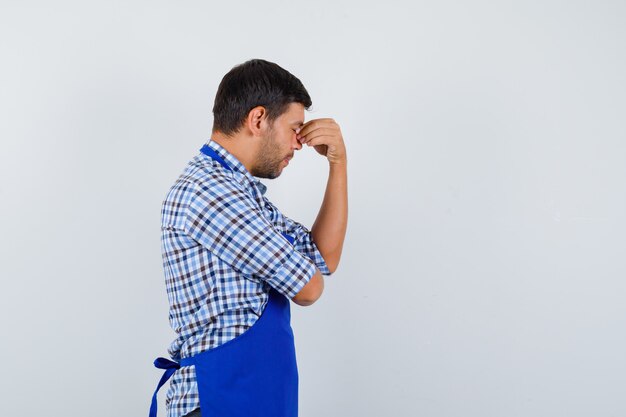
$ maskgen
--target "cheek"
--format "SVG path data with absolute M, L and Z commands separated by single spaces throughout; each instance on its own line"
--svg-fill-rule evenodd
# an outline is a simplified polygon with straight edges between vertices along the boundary
M 295 139 L 296 135 L 294 131 L 290 129 L 289 130 L 288 132 L 284 132 L 281 138 L 280 139 L 281 146 L 284 148 L 290 147 L 293 140 Z

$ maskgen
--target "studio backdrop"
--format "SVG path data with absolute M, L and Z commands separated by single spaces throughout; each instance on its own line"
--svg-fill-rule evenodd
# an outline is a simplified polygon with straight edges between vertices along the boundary
M 232 2 L 189 1 L 9 2 L 0 3 L 0 212 L 1 342 L 0 416 L 145 416 L 160 373 L 151 365 L 154 357 L 165 356 L 175 333 L 170 329 L 160 247 L 160 208 L 168 188 L 211 135 L 213 100 L 221 77 L 234 66 L 254 57 L 275 62 L 301 79 L 314 101 L 305 118 L 332 117 L 340 124 L 348 152 L 349 225 L 340 266 L 327 280 L 321 300 L 309 307 L 291 306 L 300 375 L 300 417 L 626 416 L 626 220 L 626 24 L 626 3 L 618 1 L 575 2 L 559 1 L 398 1 Z M 264 180 L 268 198 L 288 216 L 311 228 L 323 196 L 328 170 L 326 159 L 305 146 L 277 180 Z M 160 416 L 165 416 L 164 391 L 160 391 Z

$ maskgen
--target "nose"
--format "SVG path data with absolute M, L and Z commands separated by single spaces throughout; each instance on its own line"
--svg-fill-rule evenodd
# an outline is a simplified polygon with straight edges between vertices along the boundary
M 302 145 L 298 139 L 297 140 L 297 135 L 295 132 L 293 135 L 293 140 L 295 144 L 296 145 L 292 147 L 297 150 L 298 150 L 302 149 Z

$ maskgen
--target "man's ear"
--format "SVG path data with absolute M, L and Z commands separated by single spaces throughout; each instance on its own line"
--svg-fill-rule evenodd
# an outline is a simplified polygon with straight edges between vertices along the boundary
M 258 106 L 251 109 L 246 120 L 246 125 L 251 132 L 254 137 L 260 137 L 264 134 L 267 127 L 267 110 L 262 106 Z

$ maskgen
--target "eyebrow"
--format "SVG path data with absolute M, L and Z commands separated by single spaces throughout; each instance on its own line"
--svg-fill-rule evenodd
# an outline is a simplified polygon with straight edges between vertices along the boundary
M 304 124 L 304 122 L 299 120 L 297 121 L 295 121 L 290 124 L 293 125 L 300 126 Z

